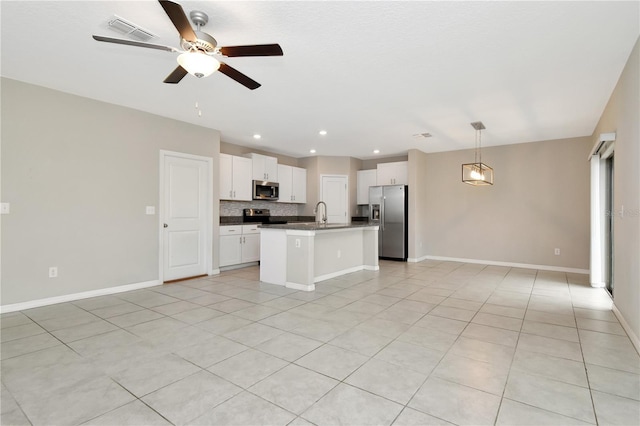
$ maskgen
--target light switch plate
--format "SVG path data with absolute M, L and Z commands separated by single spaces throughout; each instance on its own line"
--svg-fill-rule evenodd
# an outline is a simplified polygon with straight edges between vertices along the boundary
M 155 206 L 146 206 L 146 214 L 149 215 L 155 215 Z
M 3 214 L 9 214 L 10 212 L 10 203 L 0 203 L 0 213 Z

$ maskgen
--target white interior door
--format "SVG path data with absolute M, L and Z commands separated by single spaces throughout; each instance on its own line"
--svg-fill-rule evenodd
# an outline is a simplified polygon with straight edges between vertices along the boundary
M 321 200 L 325 202 L 327 206 L 327 215 L 328 223 L 348 223 L 348 195 L 347 191 L 348 177 L 343 175 L 321 175 Z
M 163 281 L 173 280 L 207 274 L 210 256 L 211 239 L 208 230 L 211 225 L 209 204 L 211 163 L 207 158 L 165 152 L 163 156 L 163 209 L 162 213 L 163 223 Z

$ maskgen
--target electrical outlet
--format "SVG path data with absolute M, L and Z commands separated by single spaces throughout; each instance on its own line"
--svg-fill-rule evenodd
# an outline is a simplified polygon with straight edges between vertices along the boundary
M 295 239 L 295 246 L 296 248 L 300 248 L 301 246 L 301 240 L 299 239 Z
M 49 278 L 54 278 L 58 277 L 58 268 L 54 266 L 49 268 Z
M 155 206 L 146 206 L 145 213 L 148 215 L 155 215 Z
M 341 258 L 341 250 L 338 250 L 337 253 L 337 258 Z
M 0 206 L 0 213 L 3 214 L 9 214 L 10 212 L 10 203 L 1 203 Z
M 560 248 L 555 248 L 554 250 L 554 254 L 556 255 L 560 255 Z

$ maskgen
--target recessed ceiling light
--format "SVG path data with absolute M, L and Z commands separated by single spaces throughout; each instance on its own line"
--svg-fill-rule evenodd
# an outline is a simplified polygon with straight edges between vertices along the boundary
M 314 149 L 310 149 L 310 153 L 314 154 L 315 152 L 316 154 L 316 150 Z
M 376 154 L 380 153 L 380 150 L 376 149 L 372 151 L 374 152 L 372 153 Z
M 254 134 L 253 137 L 255 139 L 260 139 L 261 137 L 261 135 L 259 134 Z
M 326 130 L 321 130 L 320 129 L 319 134 L 324 136 L 325 134 L 326 136 L 327 132 Z

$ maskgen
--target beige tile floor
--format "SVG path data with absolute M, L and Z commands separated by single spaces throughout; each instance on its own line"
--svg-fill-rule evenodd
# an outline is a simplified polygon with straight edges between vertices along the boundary
M 227 425 L 449 425 L 503 425 L 640 424 L 640 358 L 611 310 L 611 300 L 603 290 L 590 288 L 584 275 L 447 262 L 427 261 L 415 264 L 384 261 L 379 272 L 359 272 L 320 283 L 315 292 L 300 292 L 258 282 L 258 267 L 228 271 L 213 277 L 1 315 L 1 425 L 158 425 L 162 424 Z

